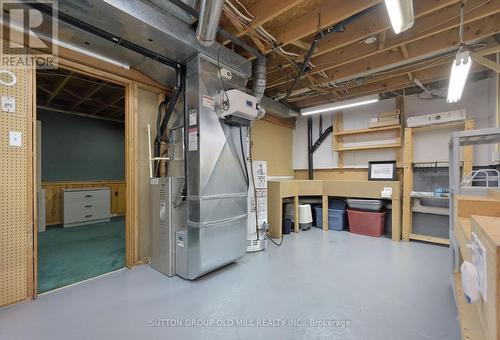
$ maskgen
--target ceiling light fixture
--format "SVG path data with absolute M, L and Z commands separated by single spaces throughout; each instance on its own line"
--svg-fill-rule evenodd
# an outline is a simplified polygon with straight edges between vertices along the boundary
M 472 61 L 468 51 L 465 51 L 458 54 L 457 55 L 452 65 L 449 83 L 447 99 L 447 103 L 454 103 L 460 101 L 467 79 L 471 67 Z
M 379 95 L 370 95 L 372 96 L 367 96 L 349 100 L 332 103 L 303 109 L 301 111 L 301 115 L 310 115 L 320 113 L 329 112 L 333 112 L 348 108 L 349 108 L 375 103 L 379 101 Z
M 391 24 L 395 33 L 398 34 L 412 27 L 414 22 L 413 0 L 385 0 L 385 4 L 387 9 Z
M 451 70 L 448 89 L 447 102 L 450 103 L 454 103 L 460 101 L 467 79 L 472 64 L 472 60 L 468 50 L 464 50 L 465 46 L 463 40 L 463 36 L 464 24 L 463 20 L 464 16 L 464 5 L 467 0 L 462 0 L 460 11 L 460 26 L 459 30 L 460 42 L 460 47 L 455 58 L 452 65 Z

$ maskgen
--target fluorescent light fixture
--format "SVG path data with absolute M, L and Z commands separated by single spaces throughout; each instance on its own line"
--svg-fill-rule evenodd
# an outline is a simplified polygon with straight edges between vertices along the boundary
M 309 115 L 319 113 L 339 111 L 339 110 L 375 103 L 379 101 L 379 95 L 370 95 L 372 96 L 367 96 L 349 100 L 332 103 L 303 109 L 301 111 L 301 115 Z
M 395 33 L 398 34 L 412 27 L 414 22 L 413 0 L 385 0 L 385 4 L 387 9 L 391 24 Z
M 452 65 L 449 83 L 447 99 L 447 103 L 454 103 L 460 101 L 467 79 L 471 66 L 472 60 L 468 51 L 458 53 Z

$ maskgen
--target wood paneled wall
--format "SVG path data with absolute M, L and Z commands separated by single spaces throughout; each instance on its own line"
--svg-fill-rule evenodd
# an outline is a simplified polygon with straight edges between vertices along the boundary
M 109 187 L 111 190 L 111 213 L 115 215 L 124 215 L 126 211 L 126 190 L 125 181 L 77 181 L 73 182 L 46 182 L 42 183 L 42 188 L 46 190 L 46 224 L 49 225 L 62 224 L 62 190 L 76 188 L 86 188 Z
M 267 161 L 268 171 L 268 176 L 293 176 L 293 125 L 286 126 L 279 122 L 279 118 L 274 118 L 277 122 L 269 122 L 270 116 L 265 121 L 264 119 L 255 121 L 252 130 L 252 143 L 253 141 L 252 155 L 253 159 Z

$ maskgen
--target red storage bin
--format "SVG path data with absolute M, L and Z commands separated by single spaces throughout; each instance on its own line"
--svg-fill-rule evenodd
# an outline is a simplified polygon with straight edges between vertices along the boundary
M 384 232 L 384 228 L 385 218 L 386 212 L 374 212 L 362 211 L 347 209 L 349 226 L 350 232 L 353 233 L 370 236 L 377 237 L 381 237 Z

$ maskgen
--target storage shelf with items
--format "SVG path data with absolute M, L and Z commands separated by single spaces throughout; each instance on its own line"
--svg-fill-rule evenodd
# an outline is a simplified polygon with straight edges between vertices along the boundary
M 405 129 L 404 138 L 404 176 L 403 199 L 403 229 L 402 236 L 405 241 L 413 240 L 445 245 L 449 245 L 449 239 L 447 238 L 416 233 L 413 229 L 413 213 L 423 213 L 449 216 L 449 209 L 441 207 L 427 206 L 422 205 L 422 201 L 433 201 L 436 203 L 450 201 L 446 190 L 421 192 L 415 191 L 414 184 L 414 176 L 416 172 L 425 172 L 425 176 L 439 176 L 440 169 L 449 169 L 449 161 L 443 161 L 414 162 L 414 133 L 436 130 L 443 130 L 453 128 L 461 128 L 465 130 L 469 130 L 474 129 L 475 124 L 473 119 L 468 120 L 413 127 L 409 127 Z M 473 151 L 472 147 L 465 147 L 463 155 L 463 160 L 460 164 L 462 165 L 464 174 L 472 170 L 473 155 Z M 448 176 L 448 170 L 445 175 Z
M 338 112 L 335 116 L 334 122 L 333 145 L 333 151 L 339 152 L 339 168 L 343 168 L 344 160 L 343 152 L 364 151 L 391 149 L 396 149 L 396 157 L 399 161 L 401 159 L 402 137 L 402 127 L 400 123 L 400 111 L 397 110 L 392 112 L 381 113 L 379 117 L 373 119 L 367 128 L 351 130 L 343 130 L 343 112 Z M 376 138 L 371 144 L 355 145 L 346 145 L 345 141 L 345 137 L 350 137 L 386 133 L 388 132 L 394 132 L 395 136 L 391 142 L 387 143 L 381 143 L 376 141 Z

